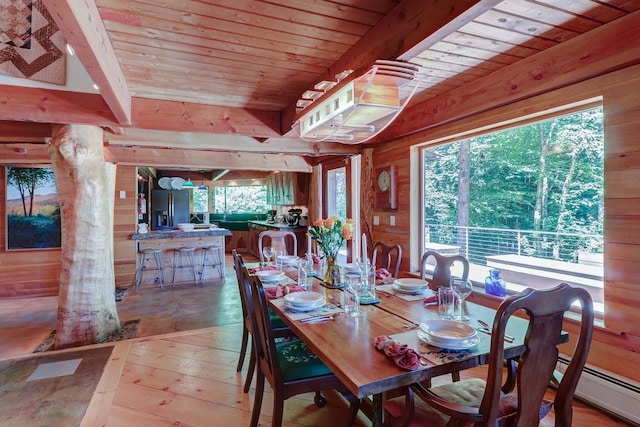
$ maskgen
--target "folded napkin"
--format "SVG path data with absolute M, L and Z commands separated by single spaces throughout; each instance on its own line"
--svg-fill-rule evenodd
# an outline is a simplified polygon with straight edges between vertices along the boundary
M 417 370 L 420 366 L 420 355 L 406 344 L 401 344 L 386 335 L 382 335 L 377 337 L 376 337 L 374 345 L 378 350 L 382 350 L 387 356 L 391 358 L 398 367 L 407 370 Z
M 264 288 L 265 294 L 269 299 L 275 299 L 283 297 L 286 294 L 296 292 L 302 292 L 306 290 L 306 289 L 298 285 L 293 284 L 287 285 L 278 284 L 278 285 L 274 287 Z
M 376 278 L 379 279 L 385 279 L 391 276 L 390 272 L 384 268 L 380 268 L 376 270 Z
M 312 259 L 314 264 L 320 264 L 321 262 L 321 258 L 316 255 L 317 254 L 312 254 Z
M 438 305 L 438 296 L 439 295 L 435 294 L 424 299 L 423 303 L 425 306 Z
M 248 270 L 250 274 L 254 274 L 258 271 L 271 270 L 278 270 L 277 266 L 272 265 L 268 265 L 268 266 L 259 267 L 249 268 Z

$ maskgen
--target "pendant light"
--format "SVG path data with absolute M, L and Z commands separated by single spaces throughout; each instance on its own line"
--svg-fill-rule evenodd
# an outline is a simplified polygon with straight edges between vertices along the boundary
M 200 190 L 207 190 L 207 186 L 204 183 L 204 179 L 203 175 L 204 175 L 203 171 L 201 171 L 201 185 L 197 188 Z
M 182 188 L 184 188 L 191 189 L 195 187 L 195 186 L 191 180 L 190 177 L 190 173 L 189 171 L 188 179 L 187 181 L 183 183 Z

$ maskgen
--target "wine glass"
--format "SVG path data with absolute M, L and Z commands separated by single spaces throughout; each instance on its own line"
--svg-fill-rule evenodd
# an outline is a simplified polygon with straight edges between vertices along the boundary
M 463 308 L 464 300 L 472 293 L 473 287 L 471 281 L 467 279 L 463 279 L 458 277 L 452 277 L 450 284 L 451 289 L 458 298 L 460 315 L 457 320 L 461 322 L 470 320 L 471 319 L 463 314 Z
M 265 265 L 269 265 L 271 260 L 275 253 L 275 252 L 274 248 L 270 246 L 266 246 L 265 248 L 264 246 L 262 252 L 266 260 Z

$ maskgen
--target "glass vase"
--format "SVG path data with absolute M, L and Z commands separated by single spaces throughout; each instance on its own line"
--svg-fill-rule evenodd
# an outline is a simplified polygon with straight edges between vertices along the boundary
M 333 256 L 326 256 L 325 260 L 323 281 L 326 285 L 331 287 L 335 287 L 339 286 L 340 271 L 337 262 L 337 257 Z
M 496 269 L 492 269 L 489 271 L 490 275 L 485 279 L 485 293 L 488 294 L 502 297 L 506 296 L 506 284 L 504 280 L 500 276 L 500 270 Z

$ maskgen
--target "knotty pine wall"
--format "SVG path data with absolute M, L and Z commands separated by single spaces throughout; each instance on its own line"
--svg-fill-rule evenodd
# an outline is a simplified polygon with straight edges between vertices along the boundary
M 58 295 L 60 268 L 60 249 L 6 251 L 6 244 L 6 169 L 3 165 L 0 176 L 0 298 L 6 298 L 29 297 Z M 130 234 L 134 233 L 137 221 L 136 212 L 137 168 L 130 166 L 118 166 L 116 172 L 116 183 L 114 207 L 114 262 L 116 287 L 125 288 L 133 284 L 135 273 L 135 243 L 128 239 Z M 126 198 L 120 199 L 120 191 L 125 191 Z
M 588 362 L 640 382 L 640 320 L 640 97 L 637 92 L 640 85 L 640 66 L 633 66 L 609 73 L 586 81 L 561 88 L 521 101 L 443 125 L 410 137 L 374 146 L 373 157 L 374 169 L 393 164 L 398 167 L 399 208 L 396 212 L 375 210 L 370 214 L 380 216 L 380 226 L 371 226 L 373 239 L 401 245 L 403 250 L 402 269 L 406 271 L 416 265 L 416 259 L 420 254 L 418 228 L 411 234 L 410 221 L 416 222 L 419 215 L 420 184 L 416 146 L 432 140 L 436 144 L 453 135 L 468 136 L 470 131 L 518 117 L 601 96 L 604 109 L 605 164 L 605 252 L 604 256 L 605 308 L 604 327 L 596 328 Z M 576 332 L 576 324 L 567 320 L 566 330 Z M 389 226 L 389 215 L 395 215 L 396 227 Z M 412 151 L 415 167 L 411 171 Z M 412 199 L 415 206 L 410 206 Z

